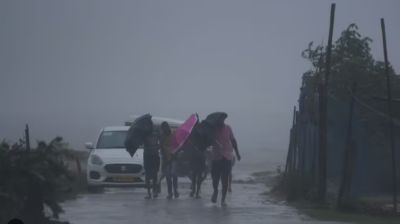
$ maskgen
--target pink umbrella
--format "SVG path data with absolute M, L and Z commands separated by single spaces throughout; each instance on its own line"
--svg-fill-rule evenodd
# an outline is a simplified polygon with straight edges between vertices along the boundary
M 199 119 L 197 114 L 192 114 L 186 121 L 175 130 L 174 135 L 171 142 L 171 145 L 170 150 L 171 148 L 171 153 L 176 153 L 184 144 L 190 135 L 193 129 L 193 128 L 198 121 Z

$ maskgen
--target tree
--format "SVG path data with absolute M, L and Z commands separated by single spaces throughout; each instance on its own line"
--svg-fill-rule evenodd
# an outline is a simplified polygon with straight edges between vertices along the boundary
M 328 80 L 328 90 L 330 99 L 348 102 L 350 98 L 350 88 L 353 82 L 357 82 L 357 96 L 364 103 L 375 110 L 386 114 L 386 105 L 384 101 L 375 100 L 378 98 L 386 98 L 386 80 L 383 62 L 374 60 L 371 51 L 370 45 L 373 41 L 368 37 L 363 37 L 358 31 L 358 26 L 355 24 L 350 24 L 347 29 L 342 32 L 338 40 L 336 40 L 332 47 L 332 63 L 330 80 Z M 301 98 L 312 100 L 316 99 L 313 94 L 315 94 L 319 76 L 325 72 L 325 49 L 322 45 L 314 46 L 312 41 L 302 53 L 303 58 L 309 60 L 312 66 L 311 69 L 303 74 L 303 85 L 301 89 Z M 388 135 L 387 124 L 382 116 L 372 112 L 365 107 L 361 107 L 360 112 L 360 117 L 367 125 L 370 144 L 381 151 L 383 148 L 386 150 L 384 137 Z M 396 75 L 392 66 L 390 66 L 390 72 L 392 83 L 392 90 L 395 98 L 400 96 L 400 77 Z M 399 103 L 394 106 L 394 113 L 398 120 L 400 117 L 400 105 Z M 306 110 L 310 113 L 313 112 L 311 108 L 307 106 Z M 305 105 L 312 105 L 315 103 L 306 101 Z
M 66 151 L 65 145 L 61 137 L 57 137 L 47 144 L 46 142 L 39 142 L 37 148 L 27 152 L 25 149 L 23 140 L 11 146 L 3 141 L 0 145 L 0 184 L 0 223 L 6 223 L 10 218 L 19 217 L 26 223 L 56 223 L 55 219 L 57 219 L 59 214 L 63 211 L 59 204 L 60 200 L 59 194 L 63 186 L 60 185 L 62 179 L 71 179 L 71 175 L 68 170 L 63 158 L 70 155 Z M 47 206 L 52 212 L 52 217 L 46 217 L 44 210 Z
M 353 95 L 350 90 L 353 83 L 357 82 L 357 89 L 353 121 L 353 135 L 351 141 L 359 151 L 358 158 L 358 166 L 362 168 L 363 172 L 371 171 L 368 176 L 370 178 L 368 183 L 379 183 L 381 190 L 383 185 L 391 183 L 390 171 L 391 157 L 389 142 L 389 128 L 388 123 L 386 78 L 384 65 L 383 61 L 376 61 L 371 53 L 372 38 L 362 36 L 359 32 L 357 25 L 351 24 L 341 34 L 332 46 L 331 65 L 331 74 L 328 81 L 328 156 L 328 176 L 331 185 L 341 174 L 345 137 L 346 120 L 348 122 L 350 100 Z M 325 73 L 325 66 L 326 52 L 324 46 L 320 45 L 315 46 L 312 41 L 302 53 L 302 57 L 309 61 L 311 65 L 310 69 L 303 74 L 299 100 L 299 120 L 304 121 L 304 126 L 317 125 L 319 120 L 318 84 Z M 396 74 L 392 66 L 389 66 L 389 72 L 391 77 L 393 98 L 400 99 L 400 76 Z M 393 104 L 393 113 L 398 124 L 400 124 L 400 100 Z M 309 173 L 315 180 L 315 171 L 318 167 L 313 165 Z M 312 187 L 305 194 L 313 197 Z M 316 157 L 310 157 L 308 161 L 314 162 Z M 301 134 L 306 130 L 300 130 Z

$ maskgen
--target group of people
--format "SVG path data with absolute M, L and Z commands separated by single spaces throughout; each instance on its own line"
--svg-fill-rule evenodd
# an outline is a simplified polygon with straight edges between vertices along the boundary
M 176 170 L 176 160 L 171 153 L 170 147 L 171 139 L 173 135 L 171 128 L 167 122 L 163 122 L 161 125 L 161 133 L 154 131 L 145 139 L 144 146 L 144 154 L 143 152 L 145 175 L 145 182 L 147 189 L 147 194 L 146 199 L 157 198 L 160 191 L 160 187 L 158 175 L 160 167 L 160 161 L 161 165 L 162 175 L 166 177 L 168 189 L 168 194 L 167 198 L 170 199 L 179 197 L 178 188 L 178 178 Z M 160 149 L 161 153 L 158 153 Z
M 176 155 L 171 153 L 171 141 L 173 137 L 173 132 L 167 122 L 161 123 L 159 132 L 155 131 L 145 139 L 144 146 L 144 154 L 143 152 L 145 175 L 145 182 L 147 189 L 147 194 L 146 199 L 157 198 L 160 191 L 160 181 L 158 177 L 158 173 L 161 165 L 162 176 L 165 176 L 167 182 L 168 194 L 167 199 L 179 198 L 178 185 L 177 162 Z M 215 136 L 215 140 L 212 146 L 212 158 L 211 171 L 213 191 L 211 202 L 217 203 L 219 183 L 222 182 L 222 188 L 221 205 L 226 206 L 226 195 L 230 187 L 231 171 L 235 157 L 234 152 L 238 161 L 241 159 L 237 143 L 232 130 L 231 127 L 222 120 L 217 125 Z

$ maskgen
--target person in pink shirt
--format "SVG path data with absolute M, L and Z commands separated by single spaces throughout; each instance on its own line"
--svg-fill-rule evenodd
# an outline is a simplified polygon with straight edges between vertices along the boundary
M 211 172 L 212 176 L 213 189 L 214 191 L 211 200 L 213 203 L 217 203 L 218 192 L 218 188 L 220 180 L 222 184 L 222 190 L 221 205 L 226 206 L 225 198 L 227 193 L 229 180 L 229 176 L 231 172 L 233 157 L 234 159 L 233 150 L 236 154 L 236 158 L 240 161 L 241 157 L 238 149 L 237 142 L 230 126 L 224 123 L 224 120 L 221 120 L 216 126 L 215 141 L 213 145 L 212 150 L 213 154 L 212 159 L 213 160 Z

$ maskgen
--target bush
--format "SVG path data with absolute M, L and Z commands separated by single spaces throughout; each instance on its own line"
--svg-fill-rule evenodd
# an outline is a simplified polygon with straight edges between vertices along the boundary
M 5 223 L 12 218 L 17 217 L 21 219 L 27 224 L 48 223 L 58 223 L 58 215 L 63 211 L 60 205 L 61 195 L 65 187 L 66 180 L 72 180 L 72 177 L 63 159 L 71 156 L 66 149 L 66 145 L 63 141 L 61 137 L 57 137 L 47 144 L 46 142 L 39 142 L 37 147 L 28 152 L 23 141 L 18 142 L 11 146 L 3 141 L 0 145 L 0 182 L 0 223 Z M 45 214 L 45 208 L 49 208 L 51 215 Z

